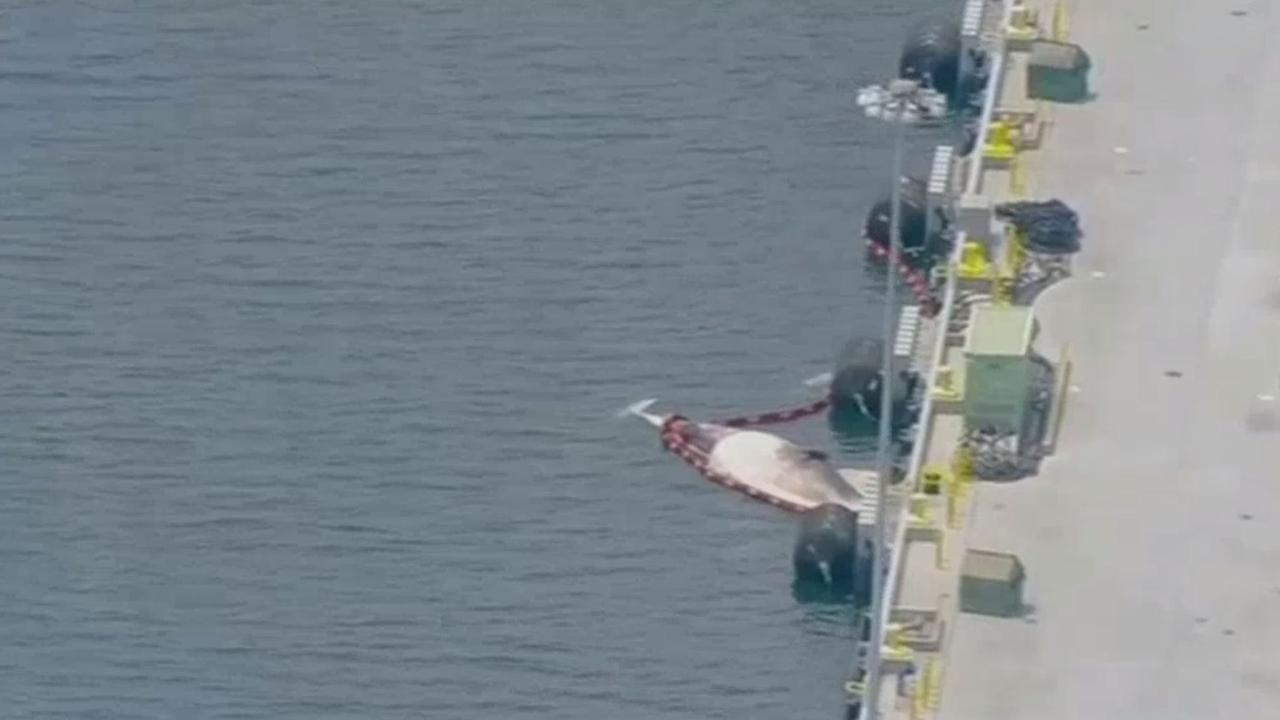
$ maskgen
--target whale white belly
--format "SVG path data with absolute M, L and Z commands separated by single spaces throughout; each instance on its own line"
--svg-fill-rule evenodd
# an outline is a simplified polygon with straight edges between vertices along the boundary
M 716 442 L 709 457 L 710 469 L 730 476 L 764 493 L 791 503 L 811 508 L 824 503 L 833 503 L 856 509 L 860 506 L 861 496 L 827 461 L 807 456 L 805 450 L 771 434 L 744 430 L 728 434 Z

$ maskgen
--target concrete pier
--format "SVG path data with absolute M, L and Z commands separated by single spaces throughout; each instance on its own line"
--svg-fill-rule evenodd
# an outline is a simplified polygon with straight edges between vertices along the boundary
M 936 698 L 914 712 L 950 720 L 1265 719 L 1280 717 L 1280 4 L 1254 0 L 1068 1 L 1072 38 L 1093 56 L 1093 101 L 1053 107 L 1051 128 L 1027 171 L 1035 198 L 1059 197 L 1079 211 L 1086 238 L 1070 279 L 1049 289 L 1035 304 L 1042 329 L 1036 348 L 1050 358 L 1070 342 L 1074 363 L 1058 447 L 1037 476 L 1003 484 L 977 483 L 960 545 L 1016 553 L 1027 567 L 1026 616 L 1017 619 L 950 613 Z M 938 586 L 948 607 L 955 589 L 945 575 L 926 579 L 908 569 L 907 585 Z M 1006 187 L 1010 178 L 992 176 L 990 188 Z

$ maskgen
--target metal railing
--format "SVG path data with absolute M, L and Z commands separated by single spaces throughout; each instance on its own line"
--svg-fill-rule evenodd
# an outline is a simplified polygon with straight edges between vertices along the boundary
M 921 422 L 917 430 L 907 473 L 907 481 L 917 484 L 932 431 L 933 417 L 933 388 L 937 381 L 939 369 L 944 361 L 948 335 L 946 331 L 954 306 L 956 294 L 956 267 L 959 263 L 967 235 L 959 232 L 949 260 L 942 308 L 936 319 L 942 331 L 937 334 L 931 364 L 929 377 L 920 414 Z M 983 166 L 981 153 L 987 142 L 990 125 L 998 101 L 1006 63 L 1006 52 L 1002 41 L 993 59 L 991 73 L 988 79 L 979 127 L 979 134 L 962 189 L 963 194 L 973 192 L 979 187 Z M 887 627 L 900 587 L 905 558 L 905 537 L 908 524 L 909 503 L 902 503 L 896 520 L 887 577 L 883 586 L 886 597 L 882 605 L 878 626 L 881 630 L 870 642 L 884 644 L 883 628 Z M 1008 26 L 1012 5 L 1008 0 L 1003 0 L 1001 26 Z M 864 704 L 860 713 L 860 720 L 875 720 L 879 713 Z

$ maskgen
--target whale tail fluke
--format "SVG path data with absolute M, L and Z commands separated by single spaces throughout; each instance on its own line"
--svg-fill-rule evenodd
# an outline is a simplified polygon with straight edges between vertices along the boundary
M 637 417 L 656 427 L 661 427 L 664 421 L 663 417 L 647 412 L 648 408 L 658 401 L 655 397 L 635 402 L 627 406 L 618 412 L 617 416 L 621 418 L 626 417 Z

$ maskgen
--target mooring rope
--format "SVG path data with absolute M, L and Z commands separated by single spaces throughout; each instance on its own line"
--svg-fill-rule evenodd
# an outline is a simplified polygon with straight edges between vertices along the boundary
M 925 274 L 912 266 L 899 254 L 896 259 L 896 269 L 907 283 L 926 317 L 935 317 L 940 310 L 941 304 L 934 296 L 930 287 L 929 282 Z M 868 249 L 876 257 L 886 261 L 888 257 L 888 249 L 876 242 L 868 240 Z
M 710 421 L 714 424 L 737 428 L 768 425 L 790 422 L 818 414 L 828 409 L 832 403 L 829 396 L 809 404 L 799 407 L 779 411 L 769 412 L 753 415 L 746 415 Z

